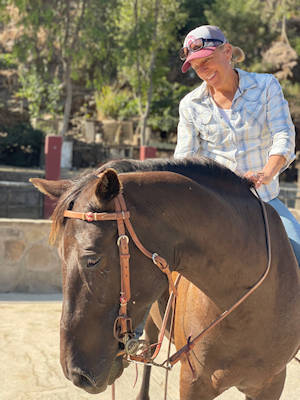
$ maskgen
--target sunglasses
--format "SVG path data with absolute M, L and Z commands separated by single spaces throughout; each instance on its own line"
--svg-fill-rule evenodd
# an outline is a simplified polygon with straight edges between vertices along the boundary
M 180 58 L 182 61 L 186 60 L 186 59 L 190 53 L 193 53 L 198 51 L 204 48 L 211 47 L 217 47 L 225 43 L 221 40 L 217 39 L 208 39 L 198 38 L 193 41 L 186 47 L 181 48 L 180 52 L 179 53 Z

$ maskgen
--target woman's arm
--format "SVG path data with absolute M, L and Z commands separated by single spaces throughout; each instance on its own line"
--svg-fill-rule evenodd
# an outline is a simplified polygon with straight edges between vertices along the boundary
M 199 149 L 200 145 L 197 131 L 194 125 L 189 116 L 188 107 L 182 100 L 179 106 L 179 121 L 177 133 L 177 143 L 174 155 L 174 158 L 183 158 L 196 155 Z
M 278 155 L 272 155 L 269 159 L 263 170 L 258 172 L 248 171 L 244 176 L 255 184 L 255 187 L 258 188 L 263 184 L 269 184 L 274 177 L 275 176 L 280 172 L 285 165 L 286 163 L 286 159 L 284 156 Z
M 262 170 L 257 172 L 252 171 L 248 171 L 244 176 L 254 182 L 256 188 L 260 187 L 263 184 L 269 184 L 273 178 L 287 168 L 295 158 L 295 129 L 291 119 L 288 104 L 284 97 L 280 84 L 274 76 L 270 76 L 270 80 L 267 92 L 267 125 L 273 141 L 272 145 L 269 151 L 269 158 L 266 164 Z
M 269 151 L 269 157 L 276 155 L 280 155 L 284 157 L 286 162 L 282 166 L 282 167 L 277 173 L 286 169 L 295 158 L 295 130 L 290 113 L 288 103 L 285 99 L 280 85 L 277 79 L 272 75 L 270 81 L 267 91 L 267 125 L 273 140 L 273 143 Z

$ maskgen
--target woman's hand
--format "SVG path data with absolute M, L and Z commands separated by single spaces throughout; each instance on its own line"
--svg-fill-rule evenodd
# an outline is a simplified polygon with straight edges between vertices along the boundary
M 249 171 L 243 176 L 254 183 L 256 189 L 260 187 L 263 184 L 268 184 L 271 182 L 272 178 L 272 176 L 268 175 L 263 171 L 253 172 L 255 171 Z
M 244 176 L 246 178 L 253 182 L 255 186 L 255 188 L 259 188 L 262 184 L 269 184 L 276 174 L 278 174 L 283 167 L 286 164 L 286 160 L 284 156 L 280 155 L 272 155 L 269 159 L 263 170 L 255 172 L 250 170 L 245 173 Z

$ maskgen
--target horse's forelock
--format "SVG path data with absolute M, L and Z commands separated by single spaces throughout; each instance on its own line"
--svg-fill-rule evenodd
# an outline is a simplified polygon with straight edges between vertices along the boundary
M 73 181 L 70 187 L 63 193 L 59 199 L 51 217 L 52 221 L 51 229 L 49 237 L 49 241 L 52 245 L 56 244 L 62 231 L 64 224 L 64 211 L 72 208 L 71 206 L 76 200 L 83 189 L 85 187 L 93 180 L 97 179 L 96 175 L 92 172 L 93 173 L 86 173 Z

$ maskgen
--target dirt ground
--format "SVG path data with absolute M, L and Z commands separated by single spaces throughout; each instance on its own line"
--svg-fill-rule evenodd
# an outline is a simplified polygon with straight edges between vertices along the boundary
M 75 400 L 88 399 L 111 400 L 111 390 L 109 389 L 104 393 L 97 395 L 90 395 L 72 385 L 63 375 L 59 362 L 59 333 L 58 329 L 61 309 L 61 302 L 59 296 L 24 295 L 11 294 L 7 295 L 0 295 L 0 313 L 1 317 L 0 332 L 0 358 L 1 362 L 0 387 L 0 400 Z M 138 380 L 135 388 L 133 388 L 136 373 L 135 366 L 130 365 L 116 383 L 116 400 L 131 400 L 135 399 L 140 387 L 142 375 L 142 366 L 138 368 Z M 300 364 L 293 360 L 289 365 L 287 379 L 281 400 L 300 400 Z M 150 394 L 151 400 L 158 400 L 163 399 L 164 372 L 160 369 L 154 369 L 152 376 Z M 179 364 L 170 372 L 169 380 L 168 400 L 179 400 L 178 384 L 179 378 Z M 244 400 L 244 396 L 235 389 L 231 389 L 219 396 L 217 400 Z M 166 345 L 163 350 L 162 359 L 166 353 Z

